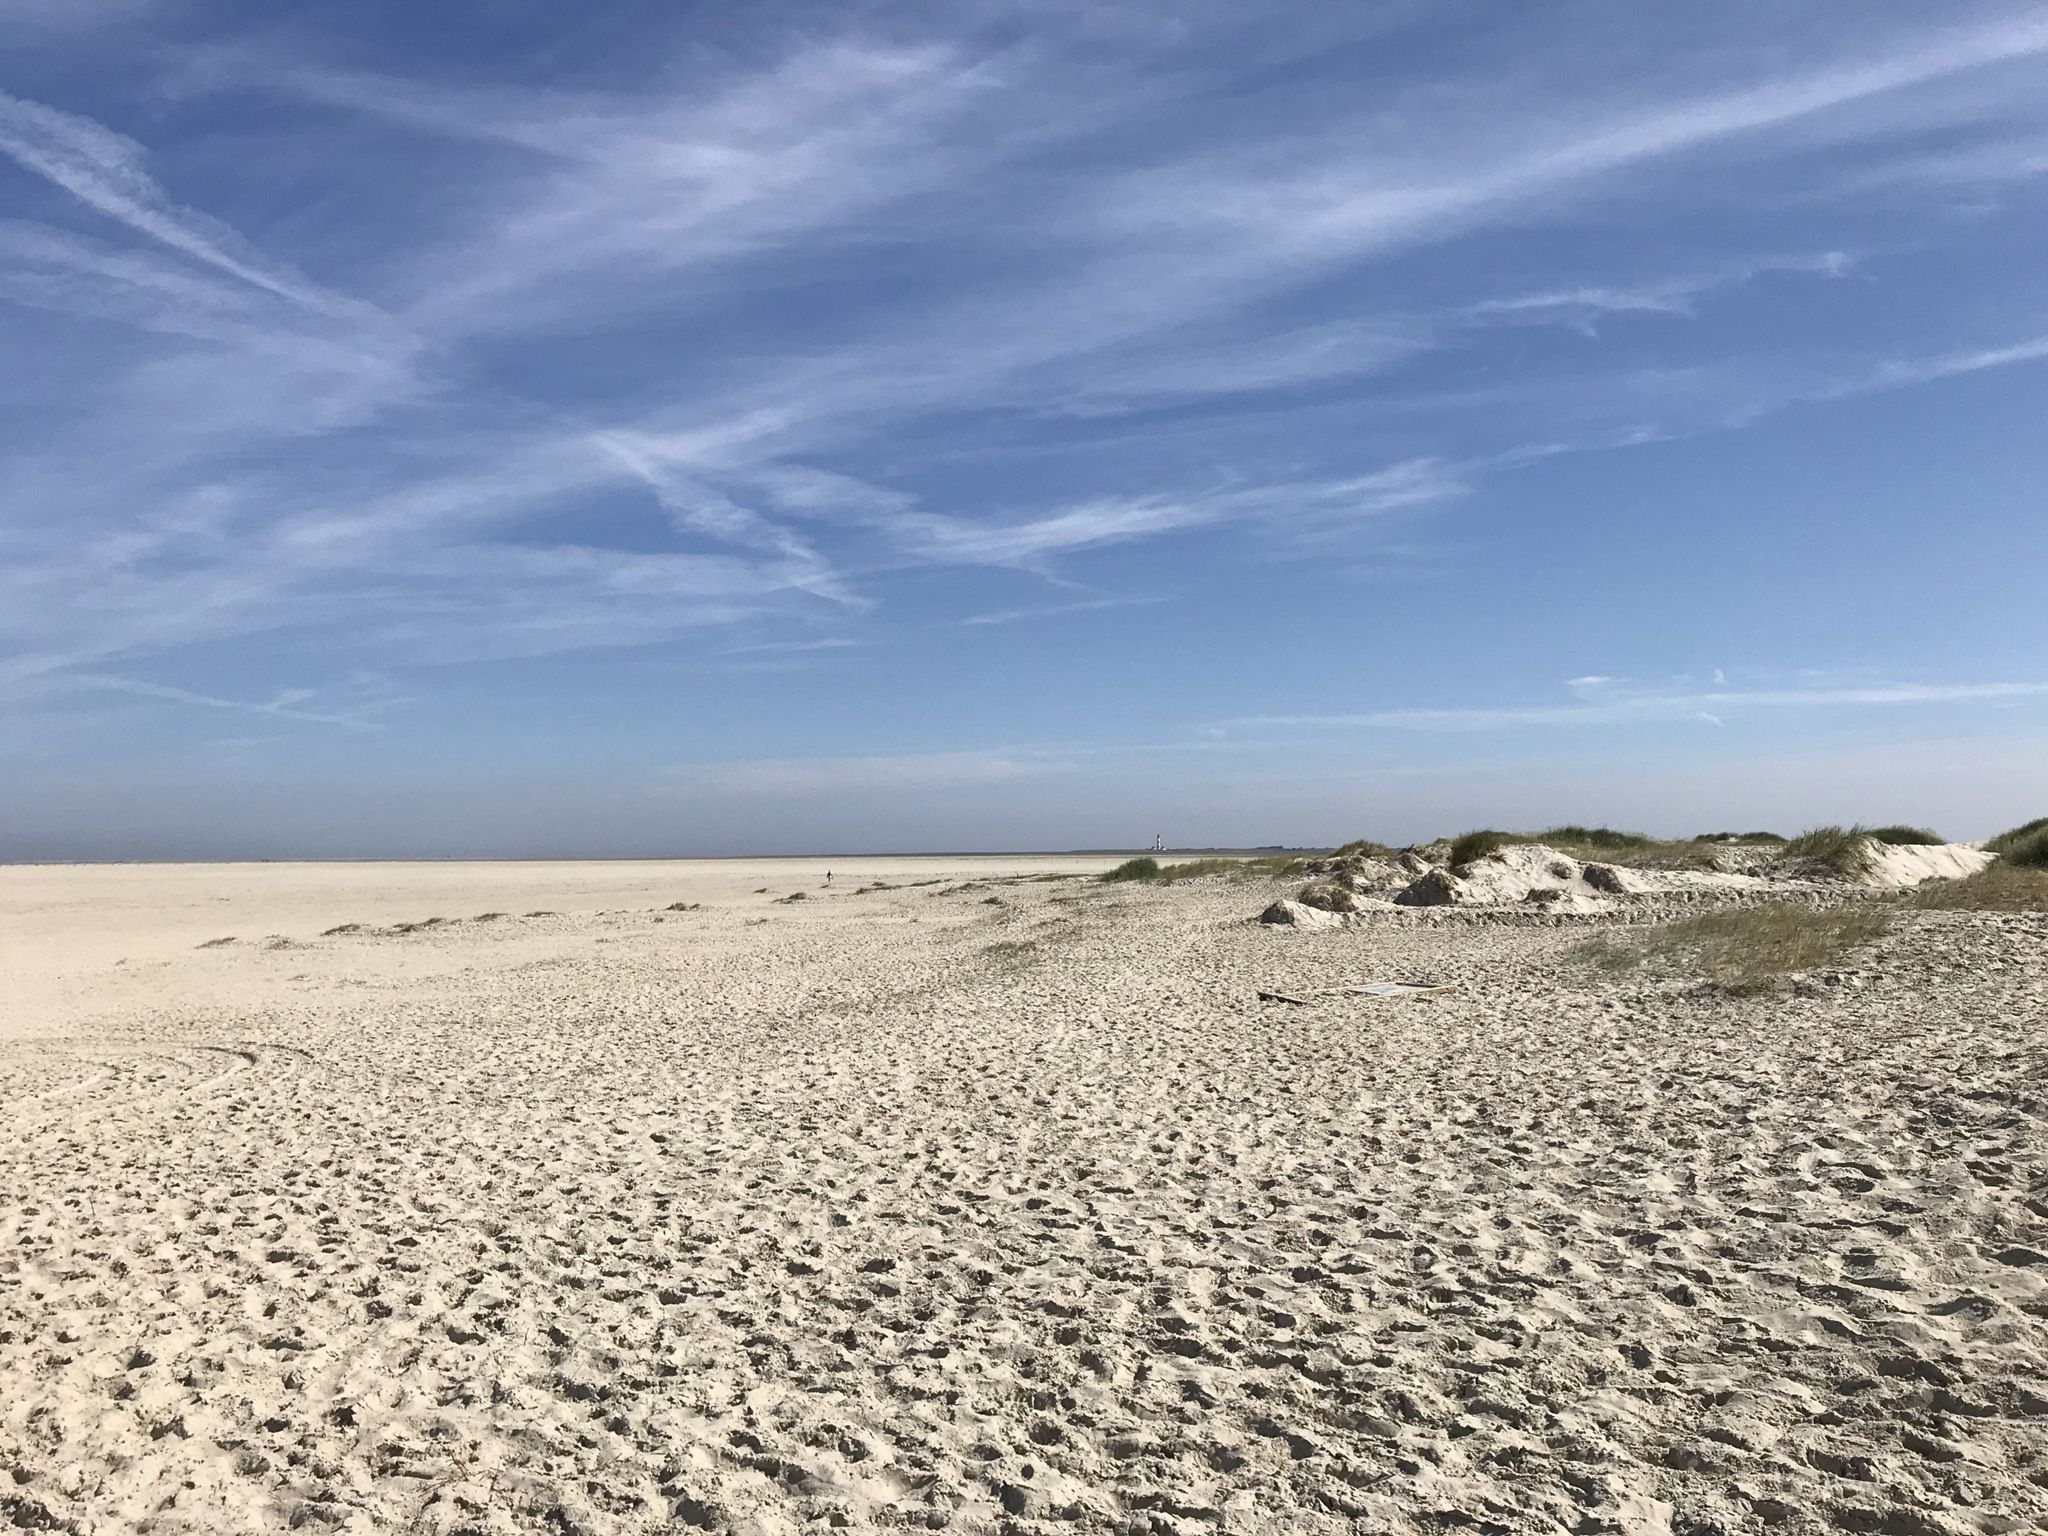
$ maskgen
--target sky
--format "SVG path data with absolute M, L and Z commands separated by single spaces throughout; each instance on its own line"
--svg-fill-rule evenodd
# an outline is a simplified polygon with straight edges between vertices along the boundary
M 1277 3 L 1126 0 L 284 7 L 211 0 L 0 0 L 0 859 L 678 855 L 1326 843 L 1596 820 L 1664 834 L 1903 819 L 1969 838 L 2048 812 L 2048 9 L 2036 4 Z

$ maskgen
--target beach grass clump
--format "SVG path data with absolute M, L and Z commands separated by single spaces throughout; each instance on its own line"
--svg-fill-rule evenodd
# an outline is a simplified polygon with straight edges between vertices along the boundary
M 1334 850 L 1334 857 L 1354 857 L 1384 859 L 1393 858 L 1393 851 L 1386 845 L 1374 840 L 1361 838 L 1345 843 Z
M 1447 861 L 1453 868 L 1461 867 L 1496 852 L 1513 843 L 1526 840 L 1509 833 L 1489 829 L 1482 829 L 1461 834 L 1450 843 Z
M 1785 853 L 1789 858 L 1818 870 L 1844 878 L 1852 878 L 1865 872 L 1871 864 L 1870 844 L 1866 830 L 1860 826 L 1825 825 L 1806 830 L 1785 844 Z
M 1356 895 L 1350 886 L 1334 881 L 1315 881 L 1301 887 L 1295 894 L 1294 900 L 1302 905 L 1329 913 L 1342 914 L 1358 910 Z
M 1552 846 L 1575 845 L 1607 851 L 1646 848 L 1654 841 L 1645 834 L 1620 831 L 1606 826 L 1588 827 L 1575 824 L 1568 824 L 1548 829 L 1535 835 L 1533 840 Z
M 2048 868 L 2048 817 L 2042 817 L 2022 824 L 1998 835 L 1986 843 L 1985 848 L 1999 857 L 2000 863 L 2008 867 L 2041 869 Z
M 1890 825 L 1881 827 L 1862 829 L 1863 835 L 1875 841 L 1894 846 L 1926 846 L 1943 844 L 1946 840 L 1931 829 L 1900 825 Z
M 1886 912 L 1866 905 L 1817 907 L 1795 902 L 1775 902 L 1696 916 L 1636 931 L 1627 937 L 1600 936 L 1576 948 L 1577 959 L 1605 975 L 1695 976 L 1720 991 L 1741 996 L 1770 990 L 1791 976 L 1838 963 L 1851 951 L 1875 941 L 1889 926 Z
M 1234 873 L 1241 861 L 1233 859 L 1212 857 L 1166 865 L 1160 868 L 1156 877 L 1159 882 L 1168 884 L 1213 876 L 1222 876 Z
M 1160 870 L 1161 883 L 1171 883 L 1217 875 L 1239 882 L 1278 879 L 1297 873 L 1304 861 L 1294 854 L 1242 857 L 1215 857 L 1167 865 Z
M 2010 867 L 2037 869 L 2048 869 L 2048 828 L 2013 843 L 2000 857 L 2000 862 Z
M 984 956 L 996 964 L 1008 967 L 1021 966 L 1035 962 L 1040 957 L 1040 946 L 1037 940 L 1000 940 L 985 947 L 982 952 Z
M 1641 845 L 1604 848 L 1599 846 L 1566 844 L 1560 850 L 1587 862 L 1602 862 L 1634 868 L 1674 870 L 1679 869 L 1706 869 L 1716 867 L 1715 852 L 1711 846 L 1690 841 L 1650 840 Z
M 1279 878 L 1293 872 L 1301 861 L 1296 855 L 1287 854 L 1246 857 L 1211 857 L 1162 865 L 1149 856 L 1134 858 L 1097 878 L 1106 883 L 1138 883 L 1168 885 L 1211 877 L 1219 877 L 1241 882 Z
M 1713 851 L 1707 844 L 1691 841 L 1667 841 L 1610 827 L 1565 824 L 1532 834 L 1511 833 L 1488 829 L 1464 834 L 1450 843 L 1446 862 L 1456 869 L 1512 844 L 1538 843 L 1586 862 L 1605 862 L 1645 868 L 1697 868 L 1713 863 Z
M 1760 845 L 1783 845 L 1789 840 L 1783 835 L 1768 831 L 1734 832 L 1730 830 L 1696 835 L 1691 841 L 1697 843 L 1726 843 Z
M 2036 865 L 2013 865 L 2002 860 L 1964 878 L 1930 880 L 1913 890 L 1907 900 L 1916 909 L 2015 912 L 2048 912 L 2048 849 L 2044 849 L 2044 862 Z M 2048 836 L 2048 829 L 2044 829 L 2035 836 Z
M 1098 877 L 1104 883 L 1151 882 L 1160 879 L 1161 867 L 1157 860 L 1149 856 L 1140 856 L 1125 861 Z

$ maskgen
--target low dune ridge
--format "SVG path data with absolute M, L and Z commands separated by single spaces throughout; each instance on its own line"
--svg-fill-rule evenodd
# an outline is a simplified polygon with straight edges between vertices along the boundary
M 2048 1482 L 2048 1155 L 2042 912 L 1940 908 L 1842 883 L 1797 896 L 1879 915 L 1825 965 L 1742 995 L 1678 972 L 1602 970 L 1582 947 L 1724 896 L 1698 882 L 1660 895 L 1637 873 L 1570 903 L 1361 909 L 1314 933 L 1251 920 L 1300 876 L 1100 883 L 1113 859 L 949 861 L 710 864 L 0 870 L 0 914 L 10 924 L 0 1014 L 0 1510 L 24 1529 L 161 1532 L 1225 1531 L 2011 1532 L 2039 1521 Z M 1366 995 L 1388 979 L 1437 989 Z

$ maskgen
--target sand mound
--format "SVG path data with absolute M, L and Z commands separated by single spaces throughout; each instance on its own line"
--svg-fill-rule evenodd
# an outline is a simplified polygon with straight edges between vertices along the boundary
M 1608 905 L 1607 897 L 1635 893 L 1647 887 L 1632 873 L 1607 864 L 1584 864 L 1541 844 L 1511 844 L 1462 866 L 1455 871 L 1430 868 L 1393 897 L 1402 906 L 1497 906 L 1525 902 L 1540 903 L 1554 910 L 1600 910 Z
M 1448 869 L 1432 868 L 1427 870 L 1393 898 L 1395 904 L 1403 906 L 1430 906 L 1453 905 L 1465 900 L 1465 885 Z
M 1959 878 L 1976 873 L 1994 861 L 1995 855 L 1965 844 L 1893 845 L 1867 840 L 1868 861 L 1858 883 L 1875 888 L 1900 888 L 1917 886 L 1929 880 Z
M 1405 865 L 1382 859 L 1348 855 L 1309 861 L 1302 866 L 1303 872 L 1329 883 L 1343 886 L 1360 895 L 1389 895 L 1429 867 L 1417 860 L 1412 875 Z
M 1295 900 L 1283 899 L 1273 903 L 1260 915 L 1259 922 L 1275 926 L 1288 926 L 1306 929 L 1323 929 L 1343 926 L 1343 919 L 1338 914 L 1316 908 Z
M 1351 885 L 1328 881 L 1304 886 L 1298 893 L 1296 899 L 1299 903 L 1328 913 L 1347 913 L 1357 910 L 1357 894 Z

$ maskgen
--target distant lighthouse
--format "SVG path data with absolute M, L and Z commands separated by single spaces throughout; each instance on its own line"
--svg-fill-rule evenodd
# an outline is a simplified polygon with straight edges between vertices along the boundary
M 1155 839 L 1151 850 L 1156 853 L 1165 852 L 1165 846 L 1163 838 L 1163 834 L 1155 834 Z

